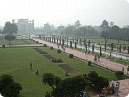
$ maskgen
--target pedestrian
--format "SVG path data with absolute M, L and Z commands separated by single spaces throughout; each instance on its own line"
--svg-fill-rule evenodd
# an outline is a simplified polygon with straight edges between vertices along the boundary
M 119 91 L 118 83 L 115 83 L 114 89 L 115 95 L 116 96 L 118 96 L 118 89 Z
M 81 97 L 88 97 L 87 93 L 85 92 L 83 92 L 83 96 Z
M 30 70 L 32 70 L 32 62 L 30 62 Z
M 112 83 L 112 87 L 114 90 L 114 84 L 115 84 L 113 80 L 112 79 L 111 85 Z
M 37 69 L 36 74 L 37 76 L 39 73 Z
M 97 56 L 95 54 L 94 61 L 95 62 L 97 62 Z

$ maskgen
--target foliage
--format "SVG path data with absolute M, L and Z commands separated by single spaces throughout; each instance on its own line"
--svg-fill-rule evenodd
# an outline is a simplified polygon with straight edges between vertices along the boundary
M 92 84 L 91 85 L 92 89 L 94 89 L 98 91 L 99 91 L 103 88 L 108 86 L 109 84 L 109 83 L 108 79 L 97 75 L 99 74 L 94 71 L 90 71 L 92 72 L 88 73 L 87 80 L 89 80 Z
M 5 45 L 3 43 L 2 48 L 5 48 Z
M 78 93 L 79 93 L 83 90 L 84 90 L 87 84 L 84 78 L 82 77 L 77 76 L 72 78 L 67 78 L 61 81 L 53 91 L 53 93 L 52 91 L 53 96 L 58 97 L 75 97 L 75 94 Z
M 53 47 L 50 47 L 51 50 L 53 50 Z
M 117 71 L 116 70 L 115 75 L 119 81 L 120 80 L 123 79 L 124 75 L 125 74 L 121 71 Z
M 45 47 L 47 47 L 47 44 L 42 45 Z
M 10 22 L 6 22 L 5 25 L 4 30 L 3 28 L 3 33 L 11 34 L 11 35 L 15 33 L 17 33 L 18 29 L 17 25 L 15 24 L 11 24 Z
M 58 53 L 61 53 L 61 50 L 57 50 Z
M 20 92 L 22 89 L 21 85 L 19 83 L 15 83 L 12 76 L 10 75 L 2 75 L 0 78 L 0 93 L 5 97 L 19 97 Z
M 73 58 L 75 56 L 73 54 L 69 54 L 69 58 Z
M 7 35 L 6 34 L 5 39 L 9 41 L 9 43 L 10 45 L 10 41 L 17 39 L 16 38 L 16 37 L 12 35 Z
M 53 73 L 44 73 L 43 76 L 43 80 L 42 80 L 44 84 L 48 84 L 52 89 L 56 89 L 55 88 L 54 86 L 58 86 L 57 85 L 61 80 L 61 78 L 52 74 Z
M 101 38 L 102 36 L 105 40 L 110 39 L 108 38 L 113 39 L 114 39 L 118 40 L 119 43 L 119 39 L 120 40 L 129 41 L 129 36 L 128 38 L 129 34 L 129 29 L 127 28 L 119 28 L 119 26 L 115 25 L 111 27 L 107 27 L 109 28 L 107 30 L 102 32 L 101 34 Z M 106 42 L 107 42 L 108 41 L 106 41 Z

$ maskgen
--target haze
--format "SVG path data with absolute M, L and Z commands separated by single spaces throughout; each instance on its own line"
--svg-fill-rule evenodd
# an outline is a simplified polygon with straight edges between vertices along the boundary
M 103 20 L 105 19 L 110 22 L 115 22 L 115 24 L 120 26 L 129 25 L 129 3 L 125 0 L 1 0 L 0 5 L 0 25 L 4 25 L 6 21 L 10 21 L 13 19 L 22 19 L 20 18 L 34 19 L 35 21 L 35 26 L 43 26 L 43 24 L 48 22 L 57 26 L 61 25 L 73 24 L 76 20 L 80 20 L 81 24 L 86 25 L 100 25 Z

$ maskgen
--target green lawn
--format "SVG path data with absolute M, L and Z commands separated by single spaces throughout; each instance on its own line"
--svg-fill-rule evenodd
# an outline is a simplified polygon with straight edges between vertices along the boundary
M 16 39 L 18 40 L 14 40 L 10 42 L 13 46 L 14 45 L 18 45 L 31 44 L 36 44 L 36 43 L 30 40 L 22 40 L 18 39 L 20 40 Z M 8 41 L 4 39 L 0 39 L 0 45 L 4 45 L 2 44 L 8 45 L 9 43 L 9 41 Z
M 22 92 L 20 97 L 43 97 L 43 95 L 47 92 L 45 91 L 49 91 L 52 89 L 48 86 L 46 86 L 42 84 L 42 78 L 41 76 L 43 73 L 50 72 L 61 77 L 62 79 L 65 78 L 65 71 L 58 66 L 60 64 L 55 64 L 50 61 L 51 60 L 46 59 L 43 55 L 39 54 L 32 48 L 8 48 L 2 49 L 1 47 L 0 52 L 0 75 L 5 74 L 10 74 L 14 76 L 15 81 L 21 83 L 23 88 Z M 108 72 L 98 67 L 93 66 L 89 66 L 84 62 L 81 61 L 77 59 L 69 59 L 68 55 L 64 54 L 60 54 L 55 51 L 56 50 L 51 50 L 48 48 L 39 48 L 42 49 L 44 51 L 46 51 L 51 55 L 54 57 L 61 59 L 63 59 L 64 63 L 68 65 L 79 72 L 80 73 L 88 73 L 89 71 L 93 71 L 93 70 L 99 73 L 99 75 L 104 76 L 110 80 L 110 82 L 113 78 L 114 80 L 116 79 L 114 73 Z M 30 71 L 29 67 L 29 63 L 32 62 L 33 66 L 33 71 Z M 39 72 L 39 76 L 35 75 L 35 73 L 38 68 Z M 75 74 L 71 74 L 71 76 L 77 75 Z

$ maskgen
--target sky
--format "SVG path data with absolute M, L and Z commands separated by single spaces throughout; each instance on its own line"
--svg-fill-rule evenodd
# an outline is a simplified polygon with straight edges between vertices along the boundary
M 42 26 L 46 23 L 49 22 L 49 23 L 54 25 L 57 26 L 61 25 L 74 24 L 75 21 L 79 20 L 82 25 L 87 25 L 98 26 L 103 22 L 101 21 L 106 20 L 110 22 L 114 22 L 114 24 L 115 24 L 122 27 L 122 26 L 129 25 L 129 2 L 126 1 L 128 0 L 0 0 L 0 25 L 4 26 L 4 25 L 6 21 L 10 21 L 13 19 L 34 19 L 35 21 L 35 26 Z

